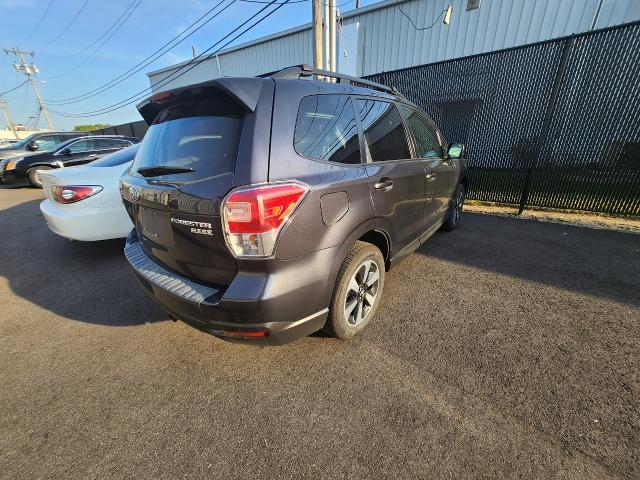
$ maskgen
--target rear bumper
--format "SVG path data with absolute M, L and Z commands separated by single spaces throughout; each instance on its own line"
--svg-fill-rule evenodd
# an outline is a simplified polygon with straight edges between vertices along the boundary
M 168 270 L 151 259 L 143 250 L 134 229 L 126 240 L 125 255 L 137 280 L 162 308 L 175 317 L 203 331 L 229 341 L 265 345 L 281 345 L 320 330 L 324 325 L 328 316 L 328 308 L 335 278 L 333 266 L 338 254 L 333 248 L 310 254 L 299 259 L 281 262 L 283 267 L 267 273 L 239 272 L 228 287 L 220 289 L 195 283 Z M 252 335 L 256 332 L 264 332 L 264 336 L 248 338 L 236 338 L 246 333 Z
M 119 205 L 111 207 L 96 208 L 78 205 L 79 208 L 61 208 L 47 199 L 41 202 L 40 209 L 51 231 L 67 239 L 82 241 L 95 241 L 127 237 L 133 226 L 123 206 Z

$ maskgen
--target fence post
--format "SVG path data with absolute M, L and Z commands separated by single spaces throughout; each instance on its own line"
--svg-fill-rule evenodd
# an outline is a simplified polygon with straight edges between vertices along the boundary
M 546 109 L 541 131 L 536 144 L 532 161 L 527 172 L 521 196 L 518 214 L 522 214 L 527 203 L 531 188 L 532 180 L 534 171 L 539 162 L 543 146 L 547 139 L 549 133 L 561 86 L 568 62 L 569 56 L 575 41 L 574 36 L 564 41 L 562 56 L 556 73 L 552 90 Z

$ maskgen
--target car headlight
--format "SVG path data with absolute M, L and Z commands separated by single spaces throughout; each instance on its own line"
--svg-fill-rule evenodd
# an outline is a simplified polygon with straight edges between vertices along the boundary
M 25 158 L 23 157 L 19 158 L 14 158 L 9 160 L 6 165 L 5 170 L 11 170 L 15 169 L 16 165 Z

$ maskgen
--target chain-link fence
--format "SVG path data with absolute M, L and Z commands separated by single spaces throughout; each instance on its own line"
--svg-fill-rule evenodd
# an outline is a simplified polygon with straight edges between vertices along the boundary
M 469 198 L 518 205 L 581 210 L 640 216 L 640 22 L 623 26 L 516 48 L 374 75 L 366 78 L 397 88 L 409 99 L 424 108 L 441 127 L 447 141 L 465 143 L 471 176 Z

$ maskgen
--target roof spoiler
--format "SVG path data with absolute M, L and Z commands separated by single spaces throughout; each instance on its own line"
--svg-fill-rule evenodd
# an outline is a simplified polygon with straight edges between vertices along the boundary
M 221 78 L 214 80 L 157 93 L 139 103 L 136 107 L 147 124 L 151 125 L 157 114 L 169 104 L 181 99 L 186 99 L 192 96 L 202 95 L 207 90 L 217 90 L 223 93 L 236 102 L 240 107 L 248 112 L 254 112 L 256 108 L 265 80 L 261 78 L 250 78 Z

